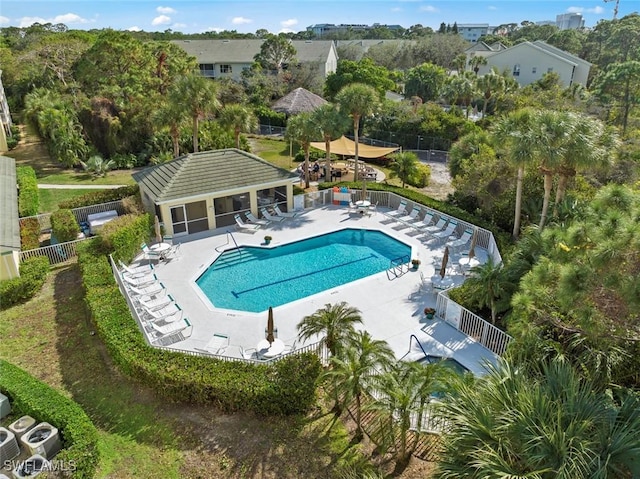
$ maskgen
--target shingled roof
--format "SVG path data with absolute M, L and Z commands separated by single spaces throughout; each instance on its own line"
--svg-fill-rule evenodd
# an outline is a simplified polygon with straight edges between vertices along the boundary
M 132 175 L 135 181 L 142 186 L 156 204 L 174 200 L 221 192 L 251 186 L 280 182 L 297 178 L 295 174 L 271 164 L 257 156 L 235 148 L 191 153 L 167 163 L 147 168 Z
M 295 115 L 304 112 L 310 112 L 328 102 L 323 98 L 305 89 L 300 87 L 291 92 L 278 100 L 271 106 L 272 110 L 290 115 Z

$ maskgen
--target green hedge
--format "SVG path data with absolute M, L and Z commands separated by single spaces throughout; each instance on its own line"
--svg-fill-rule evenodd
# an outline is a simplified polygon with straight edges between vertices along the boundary
M 97 447 L 98 433 L 90 419 L 78 404 L 16 366 L 0 359 L 0 391 L 10 399 L 13 412 L 22 415 L 29 415 L 40 421 L 49 423 L 60 430 L 63 448 L 55 458 L 59 461 L 63 461 L 65 465 L 73 470 L 71 477 L 89 479 L 94 477 L 99 458 L 99 452 Z
M 22 262 L 20 266 L 20 277 L 2 281 L 0 281 L 0 309 L 5 309 L 19 303 L 30 299 L 40 290 L 45 281 L 50 270 L 50 266 L 48 258 L 43 256 L 30 258 Z
M 85 242 L 78 246 L 78 261 L 82 272 L 87 304 L 98 332 L 114 361 L 123 372 L 141 381 L 172 400 L 212 404 L 226 411 L 249 411 L 264 415 L 284 415 L 306 412 L 315 402 L 316 383 L 321 371 L 321 365 L 318 357 L 311 353 L 285 358 L 272 366 L 239 362 L 228 362 L 211 358 L 194 356 L 150 347 L 145 340 L 113 278 L 107 254 L 110 250 L 98 239 L 91 242 Z
M 108 189 L 84 194 L 59 203 L 59 208 L 64 209 L 71 209 L 116 201 L 120 200 L 127 197 L 135 195 L 139 192 L 138 185 L 132 185 L 114 189 Z
M 386 191 L 394 193 L 410 200 L 442 212 L 459 219 L 483 228 L 492 232 L 501 252 L 509 249 L 512 243 L 510 234 L 483 219 L 471 214 L 467 211 L 443 201 L 437 200 L 417 191 L 381 183 L 367 183 L 367 190 L 372 191 Z M 336 185 L 358 190 L 362 188 L 362 182 L 341 182 L 339 183 L 320 183 L 317 187 L 321 190 L 333 188 Z
M 39 210 L 39 198 L 37 180 L 35 171 L 32 167 L 26 166 L 20 166 L 16 168 L 17 181 L 19 190 L 18 197 L 18 208 L 20 217 L 33 216 L 38 214 Z
M 69 209 L 60 209 L 51 214 L 51 218 L 50 218 L 52 229 L 52 236 L 60 243 L 76 240 L 80 232 L 80 228 L 73 212 Z
M 41 229 L 40 224 L 37 218 L 28 218 L 20 220 L 21 251 L 26 251 L 40 247 L 40 235 Z
M 141 243 L 148 241 L 153 227 L 153 218 L 148 214 L 141 215 L 123 215 L 107 223 L 102 227 L 101 234 L 104 244 L 109 250 L 114 251 L 114 258 L 128 263 L 133 259 L 140 250 Z

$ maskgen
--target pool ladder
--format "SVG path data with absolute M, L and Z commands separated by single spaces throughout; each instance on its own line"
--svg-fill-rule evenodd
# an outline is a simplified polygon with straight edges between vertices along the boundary
M 227 231 L 226 236 L 226 242 L 223 244 L 215 248 L 216 252 L 220 252 L 220 248 L 222 248 L 227 245 L 230 244 L 229 238 L 230 238 L 234 245 L 240 256 L 242 255 L 242 251 L 238 244 L 237 243 L 231 231 Z
M 390 281 L 395 279 L 403 275 L 409 271 L 409 255 L 405 255 L 391 260 L 389 268 L 387 270 L 387 276 Z

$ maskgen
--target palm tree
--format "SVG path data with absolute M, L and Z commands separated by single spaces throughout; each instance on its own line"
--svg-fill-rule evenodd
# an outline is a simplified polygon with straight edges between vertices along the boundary
M 418 158 L 416 154 L 411 152 L 402 152 L 389 155 L 392 161 L 389 166 L 392 171 L 393 176 L 396 176 L 401 179 L 403 189 L 405 184 L 410 178 L 418 173 Z
M 549 363 L 542 363 L 536 371 L 531 368 L 515 368 L 503 361 L 486 376 L 472 384 L 461 384 L 455 394 L 444 402 L 443 414 L 450 426 L 442 437 L 444 447 L 438 465 L 437 477 L 452 479 L 481 479 L 493 477 L 556 479 L 631 478 L 639 474 L 640 440 L 640 399 L 631 393 L 622 393 L 613 398 L 607 391 L 580 375 L 566 362 L 556 360 Z
M 305 157 L 304 166 L 305 188 L 309 188 L 310 184 L 309 179 L 309 152 L 311 142 L 318 139 L 320 135 L 319 127 L 314 120 L 311 112 L 304 112 L 289 118 L 287 125 L 285 136 L 290 140 L 298 142 L 303 149 Z
M 369 408 L 383 413 L 387 423 L 386 433 L 380 439 L 382 443 L 395 443 L 396 438 L 399 438 L 399 447 L 396 452 L 396 459 L 401 467 L 405 466 L 408 460 L 418 444 L 418 434 L 415 435 L 415 440 L 409 445 L 408 440 L 408 433 L 412 425 L 411 420 L 414 416 L 418 418 L 415 428 L 420 432 L 422 425 L 422 419 L 425 412 L 434 398 L 433 393 L 443 391 L 443 380 L 446 374 L 442 365 L 435 363 L 425 365 L 415 362 L 399 361 L 377 378 L 376 387 L 380 393 Z
M 522 204 L 523 178 L 526 166 L 533 163 L 537 157 L 537 139 L 533 132 L 534 124 L 534 111 L 529 109 L 521 109 L 500 120 L 495 126 L 493 132 L 497 144 L 506 150 L 509 159 L 517 168 L 516 195 L 514 221 L 513 231 L 512 235 L 514 239 L 518 238 L 520 231 Z
M 553 215 L 557 215 L 557 207 L 564 198 L 569 178 L 575 176 L 578 169 L 589 168 L 600 168 L 609 164 L 614 150 L 617 146 L 617 137 L 613 131 L 609 129 L 599 120 L 575 113 L 569 113 L 567 118 L 570 128 L 570 134 L 566 136 L 567 146 L 563 150 L 563 154 L 558 167 L 559 180 L 557 184 Z
M 482 76 L 477 78 L 477 89 L 483 93 L 484 101 L 483 99 L 482 117 L 484 118 L 486 114 L 486 110 L 490 99 L 504 90 L 506 85 L 504 77 L 501 75 L 494 69 L 492 71 Z
M 546 110 L 541 110 L 536 115 L 536 123 L 535 127 L 536 131 L 540 163 L 539 168 L 543 175 L 544 179 L 544 193 L 542 210 L 539 224 L 539 228 L 543 229 L 547 218 L 553 184 L 553 176 L 557 167 L 561 163 L 561 159 L 566 155 L 566 148 L 569 146 L 566 139 L 571 133 L 572 127 L 569 113 Z
M 222 125 L 227 128 L 233 130 L 235 140 L 236 148 L 240 150 L 240 134 L 251 132 L 257 128 L 258 120 L 250 108 L 239 104 L 232 104 L 228 105 L 225 105 L 220 112 L 219 118 Z
M 491 257 L 484 263 L 471 269 L 472 274 L 465 283 L 469 296 L 469 300 L 478 303 L 479 307 L 489 307 L 491 311 L 491 322 L 495 325 L 498 309 L 499 301 L 505 294 L 508 281 L 504 271 L 502 263 L 495 263 Z
M 394 354 L 385 341 L 374 340 L 368 332 L 361 331 L 354 334 L 348 341 L 338 356 L 331 356 L 331 367 L 324 375 L 332 381 L 335 391 L 335 397 L 341 397 L 342 405 L 347 406 L 355 400 L 355 418 L 357 429 L 356 437 L 358 441 L 363 437 L 362 424 L 362 400 L 364 394 L 370 392 L 375 381 L 375 374 L 387 367 L 394 359 Z
M 376 110 L 379 99 L 378 94 L 374 88 L 369 85 L 358 83 L 353 83 L 342 88 L 335 98 L 341 110 L 348 114 L 353 120 L 355 151 L 355 157 L 354 180 L 358 179 L 359 136 L 359 126 L 361 118 L 365 117 L 372 113 Z
M 331 176 L 331 161 L 330 144 L 332 140 L 340 137 L 347 130 L 349 120 L 334 104 L 325 104 L 313 111 L 312 116 L 314 122 L 320 130 L 325 142 L 326 159 L 325 160 L 325 176 L 324 181 L 329 183 Z
M 444 92 L 446 98 L 452 105 L 461 102 L 465 109 L 466 118 L 470 117 L 469 116 L 470 105 L 475 93 L 475 84 L 471 77 L 473 74 L 469 72 L 464 72 L 450 78 L 445 87 Z
M 481 66 L 487 65 L 487 61 L 486 57 L 477 55 L 473 57 L 472 57 L 470 61 L 469 62 L 470 67 L 471 67 L 476 75 L 476 77 Z
M 209 79 L 202 77 L 199 73 L 195 72 L 182 78 L 176 82 L 175 87 L 169 94 L 171 103 L 175 105 L 182 105 L 182 109 L 192 119 L 193 127 L 193 146 L 194 152 L 198 152 L 198 142 L 199 120 L 207 117 L 214 113 L 220 104 L 217 98 L 217 91 L 216 84 Z
M 158 109 L 154 111 L 152 120 L 157 125 L 168 128 L 170 137 L 171 137 L 173 146 L 173 157 L 176 158 L 180 155 L 179 149 L 180 139 L 180 127 L 184 120 L 184 116 L 179 106 L 165 101 Z
M 336 304 L 325 304 L 324 308 L 318 310 L 311 315 L 304 317 L 297 327 L 300 339 L 303 341 L 317 335 L 324 335 L 324 340 L 327 347 L 332 356 L 335 356 L 340 349 L 344 344 L 348 337 L 354 333 L 354 324 L 363 322 L 358 309 L 350 306 L 345 302 L 341 302 Z

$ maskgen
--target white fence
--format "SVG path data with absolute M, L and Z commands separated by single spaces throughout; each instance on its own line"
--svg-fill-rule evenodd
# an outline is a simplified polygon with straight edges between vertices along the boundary
M 455 328 L 473 339 L 491 351 L 498 355 L 502 355 L 511 341 L 512 337 L 475 314 L 452 300 L 446 295 L 446 291 L 438 293 L 436 304 L 436 316 L 442 319 Z
M 90 240 L 93 238 L 86 238 L 57 244 L 19 252 L 20 262 L 32 257 L 43 256 L 47 257 L 51 265 L 63 263 L 77 256 L 77 244 L 84 241 Z

